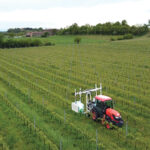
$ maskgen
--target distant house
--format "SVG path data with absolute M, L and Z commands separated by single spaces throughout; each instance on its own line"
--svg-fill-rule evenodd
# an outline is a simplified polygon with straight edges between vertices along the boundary
M 28 32 L 26 35 L 26 37 L 40 37 L 46 32 L 50 33 L 49 34 L 49 36 L 55 35 L 58 30 L 56 29 L 46 29 L 41 32 Z
M 32 32 L 28 32 L 27 34 L 26 32 L 26 37 L 32 37 Z
M 45 32 L 28 32 L 26 35 L 26 37 L 41 37 L 41 35 Z
M 45 32 L 32 32 L 32 37 L 41 37 L 41 35 Z

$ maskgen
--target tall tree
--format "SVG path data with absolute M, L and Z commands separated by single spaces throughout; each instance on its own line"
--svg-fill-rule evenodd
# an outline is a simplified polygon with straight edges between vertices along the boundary
M 150 18 L 148 21 L 148 26 L 150 26 Z
M 122 25 L 127 25 L 127 21 L 126 20 L 122 20 Z

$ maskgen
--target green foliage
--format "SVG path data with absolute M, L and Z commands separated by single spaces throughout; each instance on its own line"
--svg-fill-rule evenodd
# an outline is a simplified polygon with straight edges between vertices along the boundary
M 10 33 L 17 33 L 21 32 L 21 29 L 19 28 L 13 28 L 15 29 L 11 28 L 10 29 L 9 28 L 7 32 Z
M 148 26 L 150 26 L 150 18 L 148 21 Z
M 7 35 L 12 38 L 16 35 L 12 32 L 11 32 Z
M 41 40 L 36 39 L 32 40 L 26 39 L 18 39 L 20 40 L 12 39 L 7 39 L 3 41 L 2 41 L 0 45 L 0 48 L 15 48 L 24 47 L 28 47 L 41 46 L 42 44 Z
M 8 31 L 6 32 L 11 33 L 18 33 L 23 32 L 36 31 L 43 31 L 43 28 L 39 27 L 41 28 L 12 28 L 8 29 Z
M 150 31 L 147 36 L 148 37 L 150 37 Z
M 44 32 L 42 36 L 40 37 L 48 37 L 49 36 L 49 32 Z
M 123 36 L 119 36 L 118 35 L 117 40 L 123 40 L 125 38 Z
M 125 39 L 133 39 L 133 35 L 131 34 L 126 34 L 122 37 Z
M 79 44 L 81 42 L 81 38 L 80 37 L 76 37 L 74 40 L 74 43 Z
M 139 26 L 130 26 L 128 25 L 126 20 L 124 20 L 120 23 L 121 22 L 110 23 L 112 22 L 107 22 L 103 24 L 100 23 L 94 26 L 91 26 L 87 24 L 88 25 L 78 26 L 76 23 L 66 28 L 62 29 L 61 28 L 59 32 L 58 33 L 58 34 L 62 35 L 66 35 L 70 34 L 68 35 L 74 34 L 72 35 L 83 34 L 94 34 L 111 35 L 122 35 L 130 33 L 130 34 L 137 35 L 142 35 L 148 32 L 148 27 L 147 25 Z
M 47 42 L 43 45 L 48 46 L 54 45 L 56 44 L 49 42 Z
M 36 39 L 37 40 L 32 40 L 30 44 L 30 45 L 27 46 L 41 46 L 42 44 L 40 40 Z M 28 43 L 28 42 L 27 41 L 27 43 Z
M 4 37 L 4 36 L 1 32 L 0 35 L 0 46 L 3 41 Z
M 122 20 L 122 25 L 125 26 L 127 25 L 127 21 L 126 20 Z
M 110 39 L 111 41 L 115 41 L 116 40 L 115 37 L 111 37 Z
M 111 36 L 110 41 L 120 40 L 133 39 L 133 35 L 131 34 L 124 34 L 126 35 L 121 35 L 117 37 L 112 37 Z

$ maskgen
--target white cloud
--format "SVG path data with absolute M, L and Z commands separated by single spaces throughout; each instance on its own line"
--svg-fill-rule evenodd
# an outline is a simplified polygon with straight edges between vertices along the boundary
M 109 21 L 113 22 L 118 21 L 125 19 L 127 20 L 129 24 L 140 24 L 147 23 L 150 18 L 150 13 L 149 8 L 150 4 L 149 0 L 140 0 L 136 1 L 135 0 L 131 1 L 124 1 L 117 3 L 104 3 L 93 6 L 85 7 L 66 7 L 68 8 L 60 7 L 55 7 L 44 9 L 17 9 L 12 11 L 4 12 L 6 11 L 0 12 L 0 29 L 13 27 L 11 25 L 11 24 L 16 27 L 25 27 L 29 26 L 34 27 L 39 27 L 41 26 L 47 28 L 55 27 L 57 28 L 64 27 L 71 24 L 76 22 L 80 25 L 87 24 L 93 24 L 93 25 L 98 23 L 101 22 L 101 23 Z

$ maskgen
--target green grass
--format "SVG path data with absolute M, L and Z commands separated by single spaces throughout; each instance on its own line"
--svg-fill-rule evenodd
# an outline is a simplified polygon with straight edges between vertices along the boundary
M 62 45 L 74 44 L 74 40 L 76 37 L 80 37 L 81 39 L 81 44 L 88 44 L 86 43 L 91 44 L 102 43 L 110 40 L 110 36 L 106 36 L 94 35 L 88 35 L 90 36 L 82 35 L 59 35 L 61 36 L 56 35 L 55 36 L 51 36 L 46 38 L 38 38 L 37 39 L 41 39 L 43 42 L 47 42 L 49 41 L 56 44 L 56 45 L 61 44 L 61 45 L 64 44 Z M 32 38 L 35 39 L 37 38 L 34 37 Z
M 47 38 L 41 38 L 42 42 L 50 41 L 55 43 L 55 46 L 43 47 L 26 48 L 6 49 L 0 50 L 0 136 L 0 149 L 2 144 L 7 149 L 28 149 L 59 149 L 61 144 L 63 150 L 92 150 L 96 149 L 96 129 L 98 132 L 98 145 L 99 149 L 104 149 L 108 150 L 115 149 L 119 150 L 128 149 L 134 150 L 149 149 L 150 145 L 149 139 L 150 137 L 150 119 L 149 115 L 150 111 L 150 51 L 149 38 L 146 36 L 135 38 L 131 40 L 115 41 L 110 41 L 111 36 L 100 36 L 96 35 L 84 36 L 78 36 L 82 38 L 81 44 L 77 45 L 73 43 L 76 36 L 71 36 L 54 36 Z M 115 109 L 120 112 L 125 122 L 125 124 L 122 129 L 108 130 L 98 122 L 94 122 L 91 118 L 87 118 L 86 116 L 77 114 L 71 111 L 71 102 L 74 101 L 73 89 L 84 89 L 93 88 L 96 82 L 98 85 L 101 81 L 103 85 L 103 94 L 110 96 L 115 100 Z M 126 137 L 126 125 L 128 117 L 128 134 Z M 85 102 L 85 97 L 81 97 L 84 104 Z

